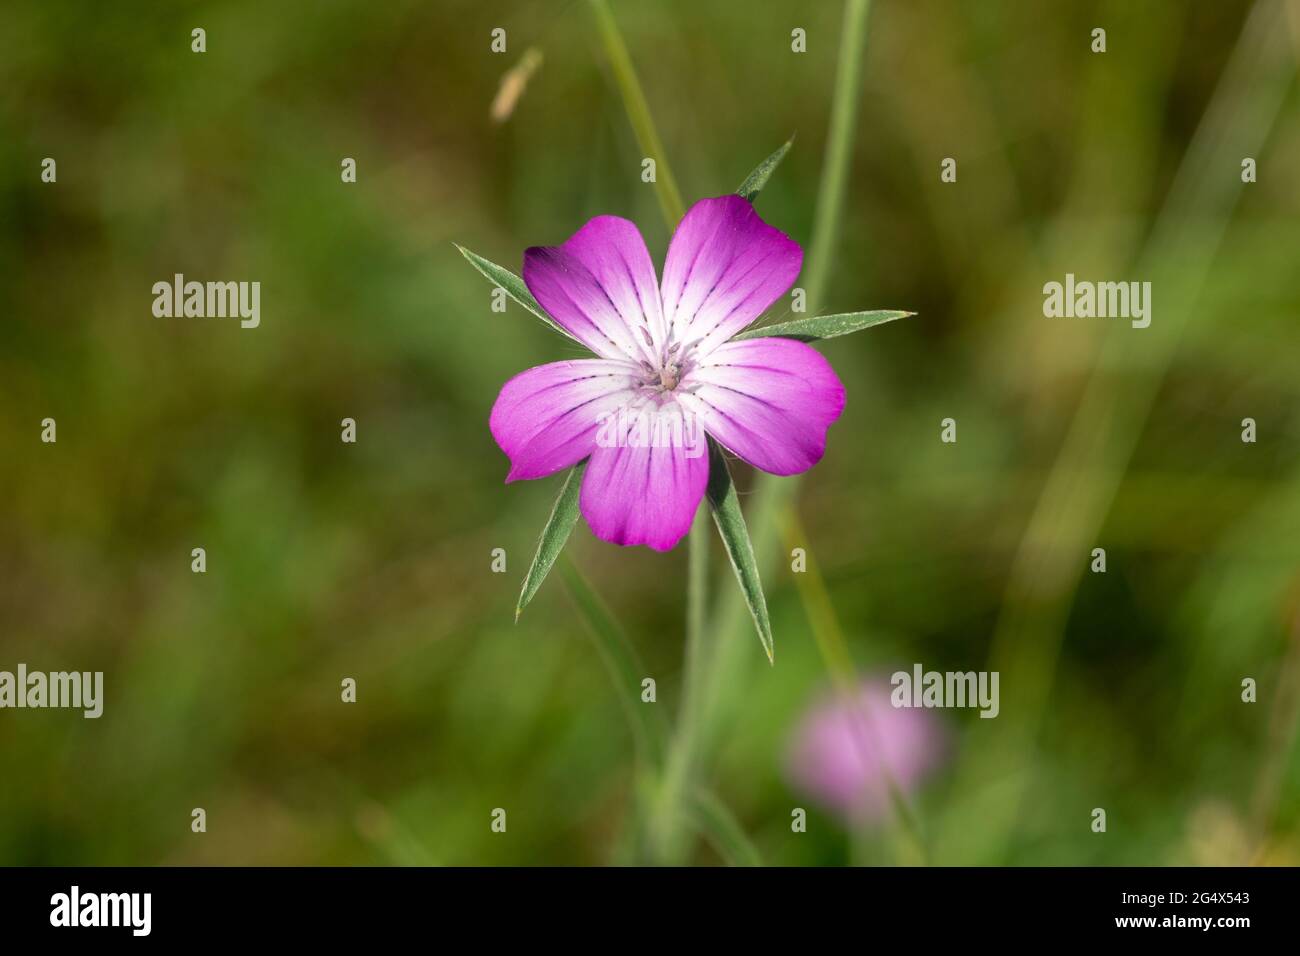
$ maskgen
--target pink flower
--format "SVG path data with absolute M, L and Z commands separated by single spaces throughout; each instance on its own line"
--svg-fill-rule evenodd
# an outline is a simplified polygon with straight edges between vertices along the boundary
M 944 743 L 940 726 L 926 710 L 892 707 L 889 684 L 879 681 L 864 682 L 855 697 L 831 695 L 811 709 L 800 722 L 791 739 L 786 765 L 789 777 L 796 788 L 850 824 L 866 824 L 888 815 L 891 806 L 890 785 L 906 798 L 941 761 Z
M 633 222 L 613 216 L 595 217 L 560 247 L 531 247 L 525 254 L 523 280 L 548 315 L 598 357 L 552 363 L 527 370 L 506 382 L 492 410 L 489 429 L 512 463 L 506 481 L 545 477 L 589 458 L 580 493 L 580 510 L 595 534 L 608 542 L 670 550 L 688 531 L 707 484 L 709 461 L 698 443 L 681 438 L 704 431 L 731 452 L 760 469 L 783 476 L 806 471 L 823 457 L 828 426 L 839 417 L 845 403 L 845 389 L 824 357 L 808 345 L 789 338 L 733 339 L 789 289 L 800 271 L 803 250 L 788 236 L 763 222 L 745 198 L 729 195 L 699 201 L 687 212 L 672 238 L 659 283 L 647 247 Z

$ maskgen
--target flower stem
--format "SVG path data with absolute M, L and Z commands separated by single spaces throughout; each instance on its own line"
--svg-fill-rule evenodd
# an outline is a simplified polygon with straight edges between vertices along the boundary
M 820 307 L 833 259 L 833 248 L 838 229 L 843 201 L 860 97 L 862 68 L 864 57 L 869 0 L 849 0 L 845 5 L 827 148 L 815 211 L 805 284 L 810 314 Z
M 588 582 L 570 556 L 566 555 L 559 569 L 571 599 L 587 627 L 604 662 L 646 767 L 657 767 L 663 762 L 667 730 L 656 709 L 643 706 L 638 700 L 641 683 L 646 671 L 635 649 L 616 620 Z
M 654 853 L 660 862 L 677 863 L 683 847 L 683 804 L 692 784 L 691 779 L 712 739 L 711 730 L 722 710 L 719 699 L 726 686 L 726 676 L 738 666 L 734 639 L 746 622 L 747 607 L 737 591 L 727 591 L 714 614 L 713 643 L 707 656 L 691 645 L 689 632 L 683 711 L 669 749 L 661 795 L 652 829 Z M 847 180 L 847 173 L 860 92 L 869 0 L 848 0 L 845 7 L 840 57 L 832 103 L 828 148 L 815 214 L 808 283 L 809 301 L 815 303 L 824 291 Z M 792 500 L 797 479 L 760 476 L 749 523 L 761 574 L 775 562 L 778 516 Z M 691 539 L 704 539 L 707 533 L 698 514 Z M 687 580 L 694 580 L 697 572 L 692 569 Z M 688 616 L 695 613 L 688 600 Z
M 833 247 L 848 180 L 847 176 L 861 91 L 862 64 L 864 60 L 869 0 L 846 0 L 827 147 L 816 208 L 805 283 L 810 313 L 814 313 L 823 295 L 833 259 Z M 708 746 L 724 713 L 719 697 L 736 670 L 744 666 L 747 658 L 738 652 L 738 643 L 748 645 L 748 609 L 738 592 L 730 591 L 721 596 L 712 618 L 714 640 L 707 673 L 699 676 L 701 708 L 694 744 L 699 750 Z M 779 521 L 794 500 L 800 477 L 779 477 L 761 473 L 755 482 L 748 510 L 748 521 L 760 574 L 766 577 L 774 566 L 779 549 Z
M 711 522 L 707 504 L 702 501 L 697 511 L 688 540 L 687 614 L 685 658 L 683 664 L 683 693 L 679 720 L 684 725 L 693 725 L 699 710 L 699 683 L 698 678 L 706 651 L 704 637 L 708 600 L 708 565 Z
M 658 797 L 651 809 L 650 848 L 658 863 L 678 863 L 686 848 L 687 798 L 693 791 L 695 770 L 699 763 L 725 668 L 720 648 L 706 648 L 703 636 L 708 616 L 707 573 L 709 518 L 706 508 L 699 509 L 688 542 L 687 632 L 681 713 L 669 749 Z M 845 189 L 859 99 L 869 0 L 846 0 L 826 159 L 816 207 L 807 283 L 809 301 L 816 303 L 825 290 Z M 605 0 L 590 0 L 627 114 L 641 148 L 656 164 L 656 193 L 670 231 L 684 215 L 684 207 L 627 48 Z M 761 517 L 758 526 L 776 538 L 776 516 L 793 495 L 793 479 L 776 480 L 765 474 L 759 482 L 755 505 Z M 728 639 L 739 629 L 746 606 L 733 594 L 713 617 L 724 626 L 712 630 L 719 640 Z
M 687 609 L 685 651 L 683 663 L 682 695 L 678 718 L 665 763 L 661 790 L 651 826 L 652 853 L 658 863 L 676 863 L 684 851 L 687 799 L 693 784 L 697 731 L 703 711 L 702 677 L 705 672 L 707 648 L 704 639 L 707 609 L 709 538 L 711 521 L 707 504 L 701 501 L 688 537 Z
M 600 32 L 602 41 L 638 144 L 646 157 L 654 160 L 656 193 L 670 233 L 684 215 L 684 204 L 670 168 L 634 67 L 620 31 L 605 0 L 590 0 Z
M 701 710 L 699 677 L 705 652 L 703 637 L 708 605 L 708 565 L 710 522 L 708 507 L 702 501 L 688 538 L 687 605 L 682 700 L 679 716 L 660 782 L 649 809 L 649 848 L 656 863 L 676 862 L 685 850 L 688 809 L 687 797 L 692 791 L 695 730 Z M 655 189 L 666 224 L 671 233 L 684 214 L 684 205 L 625 42 L 605 0 L 590 0 L 607 56 L 617 82 L 629 120 L 641 149 L 656 162 Z

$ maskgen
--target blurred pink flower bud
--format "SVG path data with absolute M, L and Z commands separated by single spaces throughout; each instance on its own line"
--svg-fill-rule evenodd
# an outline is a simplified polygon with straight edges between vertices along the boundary
M 932 714 L 922 709 L 894 708 L 890 701 L 890 686 L 884 679 L 866 680 L 854 697 L 830 693 L 805 713 L 792 735 L 786 761 L 787 773 L 794 787 L 851 825 L 872 823 L 890 816 L 890 780 L 904 798 L 914 793 L 924 779 L 942 762 L 945 747 L 943 729 Z

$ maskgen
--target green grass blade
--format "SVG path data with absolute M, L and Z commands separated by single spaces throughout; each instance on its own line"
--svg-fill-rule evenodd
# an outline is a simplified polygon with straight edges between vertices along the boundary
M 541 534 L 536 552 L 524 580 L 514 616 L 517 622 L 525 606 L 531 601 L 557 559 L 576 524 L 579 513 L 579 495 L 582 476 L 587 464 L 585 460 L 572 468 L 566 476 L 549 518 Z
M 793 144 L 793 136 L 753 170 L 737 190 L 737 193 L 751 203 L 753 203 Z
M 809 342 L 845 335 L 916 314 L 911 312 L 891 310 L 879 310 L 804 318 L 750 330 L 733 337 L 737 340 L 771 337 L 790 338 L 805 342 Z
M 698 790 L 692 795 L 688 809 L 694 826 L 714 848 L 729 866 L 761 867 L 763 862 L 760 854 L 730 810 L 715 794 L 705 790 Z
M 774 662 L 774 643 L 764 594 L 751 542 L 728 466 L 719 445 L 710 438 L 710 467 L 707 494 L 716 524 L 759 637 L 770 663 Z
M 554 330 L 576 342 L 576 338 L 547 315 L 541 306 L 528 290 L 526 285 L 519 276 L 457 244 L 453 243 L 460 252 L 477 270 L 494 284 L 505 291 L 507 295 L 544 322 Z
M 572 599 L 595 642 L 615 686 L 615 690 L 638 745 L 654 765 L 662 763 L 666 738 L 666 725 L 657 703 L 641 702 L 641 682 L 646 675 L 645 669 L 624 631 L 570 558 L 561 563 L 560 572 Z

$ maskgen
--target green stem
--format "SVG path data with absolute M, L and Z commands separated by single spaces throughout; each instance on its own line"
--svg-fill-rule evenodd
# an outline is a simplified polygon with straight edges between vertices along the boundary
M 816 208 L 805 285 L 810 313 L 816 313 L 833 260 L 833 247 L 848 180 L 848 170 L 861 91 L 862 66 L 865 56 L 869 0 L 846 0 L 827 149 Z M 736 652 L 742 643 L 748 648 L 748 609 L 738 591 L 730 589 L 721 597 L 713 618 L 714 648 L 707 673 L 700 677 L 702 708 L 693 744 L 699 749 L 708 746 L 722 717 L 721 695 L 748 658 Z M 775 565 L 779 549 L 778 517 L 795 496 L 800 478 L 761 474 L 755 483 L 748 511 L 748 522 L 760 574 L 766 579 Z
M 858 109 L 865 45 L 869 0 L 849 0 L 845 5 L 837 71 L 826 154 L 814 217 L 813 231 L 804 286 L 811 315 L 819 308 L 829 275 L 845 191 Z
M 707 612 L 708 570 L 710 519 L 707 505 L 702 501 L 694 520 L 688 540 L 687 641 L 688 664 L 698 659 L 702 649 L 701 642 Z
M 715 849 L 729 866 L 759 867 L 763 865 L 761 855 L 727 806 L 712 793 L 700 790 L 693 793 L 689 802 L 689 813 L 695 828 Z
M 684 204 L 669 165 L 642 89 L 623 38 L 605 0 L 590 0 L 600 32 L 602 41 L 636 138 L 645 156 L 654 160 L 656 193 L 669 231 L 673 230 L 684 214 Z
M 685 848 L 686 800 L 694 774 L 697 730 L 703 710 L 703 690 L 701 679 L 706 670 L 706 648 L 704 637 L 707 615 L 708 568 L 710 521 L 708 506 L 702 502 L 697 512 L 688 540 L 688 564 L 686 642 L 683 664 L 682 697 L 678 719 L 665 764 L 664 775 L 652 825 L 653 852 L 658 861 L 666 863 L 677 862 Z
M 592 637 L 614 685 L 619 702 L 627 717 L 636 743 L 644 758 L 645 768 L 659 767 L 664 757 L 667 730 L 657 708 L 640 702 L 641 682 L 647 672 L 635 649 L 603 602 L 581 573 L 572 558 L 566 555 L 560 563 L 559 570 L 570 596 Z
M 692 786 L 695 729 L 701 709 L 699 676 L 705 651 L 703 637 L 707 612 L 710 519 L 707 506 L 701 504 L 688 537 L 687 610 L 681 711 L 664 768 L 660 786 L 651 804 L 649 826 L 650 848 L 658 862 L 675 862 L 685 850 L 687 819 L 686 797 Z M 625 42 L 605 0 L 590 0 L 607 56 L 616 79 L 629 120 L 641 149 L 656 162 L 656 193 L 667 227 L 671 233 L 684 214 L 684 205 Z
M 687 800 L 723 684 L 722 677 L 732 669 L 725 653 L 748 612 L 744 601 L 731 591 L 713 619 L 724 626 L 712 629 L 720 645 L 706 656 L 703 639 L 707 610 L 708 516 L 703 507 L 696 517 L 688 545 L 687 645 L 684 666 L 682 710 L 667 758 L 662 785 L 652 813 L 651 844 L 659 862 L 677 862 L 686 845 Z M 848 0 L 845 7 L 826 158 L 816 206 L 807 287 L 809 303 L 817 303 L 824 291 L 843 202 L 860 93 L 869 0 Z M 605 0 L 590 0 L 623 101 L 639 145 L 656 164 L 656 193 L 670 231 L 684 214 L 684 207 L 627 48 Z M 759 484 L 756 499 L 757 520 L 751 520 L 757 554 L 765 541 L 776 542 L 776 517 L 782 505 L 793 498 L 794 479 L 775 480 L 765 475 Z M 775 556 L 775 546 L 762 549 Z
M 703 666 L 706 649 L 704 640 L 707 612 L 709 541 L 711 532 L 709 511 L 706 503 L 702 502 L 696 514 L 688 540 L 687 614 L 685 655 L 683 663 L 683 693 L 678 725 L 686 731 L 693 727 L 698 717 L 700 687 L 698 678 Z

